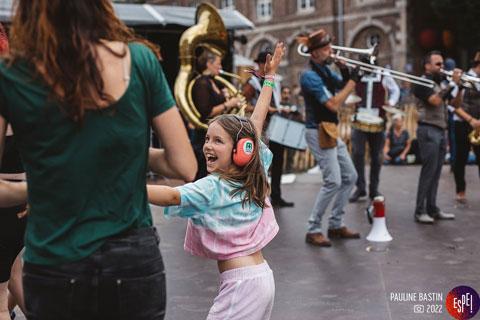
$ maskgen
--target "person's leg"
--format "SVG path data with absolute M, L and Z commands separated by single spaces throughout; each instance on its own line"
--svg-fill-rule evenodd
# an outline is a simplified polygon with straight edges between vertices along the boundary
M 4 281 L 6 282 L 0 282 L 0 320 L 10 320 L 10 313 L 8 309 L 8 281 Z
M 479 178 L 480 176 L 480 146 L 476 145 L 478 146 L 472 146 L 476 159 L 476 163 L 478 168 Z
M 9 284 L 9 291 L 11 294 L 9 297 L 9 311 L 12 311 L 16 304 L 21 310 L 25 313 L 24 297 L 23 293 L 22 276 L 22 268 L 23 270 L 22 261 L 22 253 L 19 253 L 13 265 L 10 279 Z
M 383 147 L 385 142 L 385 134 L 383 131 L 376 133 L 370 133 L 368 136 L 368 141 L 370 152 L 370 176 L 369 193 L 370 199 L 372 199 L 379 194 L 378 189 L 380 172 L 381 170 L 381 164 Z
M 419 125 L 417 132 L 417 137 L 420 155 L 422 160 L 422 165 L 418 185 L 416 203 L 415 215 L 419 216 L 427 213 L 426 208 L 427 195 L 433 186 L 434 175 L 437 168 L 440 150 L 439 143 L 441 142 L 436 140 L 432 130 L 439 130 L 426 125 Z
M 467 124 L 463 122 L 456 121 L 454 122 L 455 138 L 455 160 L 453 166 L 454 178 L 455 176 L 456 192 L 457 194 L 465 191 L 466 187 L 465 176 L 465 167 L 467 162 L 470 146 L 468 142 L 468 133 Z
M 367 133 L 356 129 L 352 129 L 352 158 L 354 166 L 358 176 L 356 183 L 357 190 L 362 192 L 366 192 L 365 171 L 365 146 L 367 138 Z
M 307 233 L 321 233 L 322 229 L 321 224 L 323 215 L 332 199 L 334 197 L 341 185 L 340 167 L 337 158 L 337 147 L 328 149 L 320 149 L 318 142 L 318 132 L 314 129 L 307 129 L 306 134 L 306 139 L 309 147 L 317 162 L 321 169 L 323 180 L 323 184 L 318 194 L 308 222 L 308 226 Z
M 281 178 L 283 169 L 284 159 L 284 146 L 275 142 L 271 141 L 269 143 L 269 148 L 272 152 L 273 156 L 271 167 L 271 194 L 272 204 L 280 202 L 281 196 Z
M 341 178 L 341 185 L 336 194 L 336 198 L 333 204 L 331 217 L 329 219 L 329 229 L 337 229 L 343 227 L 343 217 L 345 212 L 344 209 L 348 202 L 349 196 L 357 180 L 357 175 L 356 171 L 345 144 L 341 139 L 338 139 L 337 154 L 337 160 L 339 165 Z
M 436 201 L 439 183 L 441 173 L 445 159 L 446 151 L 446 140 L 445 133 L 441 130 L 437 130 L 432 133 L 437 144 L 438 151 L 437 162 L 434 167 L 432 184 L 427 193 L 426 205 L 427 213 L 432 216 L 437 215 L 440 210 L 437 205 Z
M 246 319 L 253 320 L 266 320 L 270 319 L 271 314 L 274 302 L 275 288 L 273 273 L 267 263 L 265 262 L 258 265 L 243 267 L 225 271 L 220 275 L 221 283 L 219 293 L 215 299 L 206 320 L 242 320 Z

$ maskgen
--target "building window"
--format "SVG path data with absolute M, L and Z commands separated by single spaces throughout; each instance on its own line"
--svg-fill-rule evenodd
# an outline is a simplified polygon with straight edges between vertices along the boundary
M 236 7 L 235 6 L 234 0 L 222 0 L 221 3 L 221 8 L 228 8 L 232 9 Z
M 260 21 L 266 21 L 271 19 L 272 15 L 272 0 L 257 0 L 257 19 Z
M 313 12 L 315 8 L 315 0 L 297 0 L 297 11 L 300 13 L 306 13 Z
M 357 6 L 364 6 L 378 4 L 385 2 L 385 0 L 355 0 L 356 7 Z

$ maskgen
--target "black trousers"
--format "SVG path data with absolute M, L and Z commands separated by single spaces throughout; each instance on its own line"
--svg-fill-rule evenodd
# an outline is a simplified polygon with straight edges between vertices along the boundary
M 426 213 L 432 216 L 437 214 L 440 210 L 436 204 L 438 187 L 443 164 L 445 159 L 446 149 L 446 135 L 445 130 L 431 125 L 419 124 L 417 131 L 417 137 L 422 161 L 422 165 L 418 184 L 416 206 L 415 214 L 418 215 Z
M 471 146 L 470 142 L 468 137 L 469 133 L 473 130 L 471 126 L 466 122 L 462 121 L 454 121 L 455 143 L 456 145 L 454 163 L 453 168 L 456 186 L 456 192 L 463 192 L 466 190 L 465 173 L 465 167 L 467 162 L 470 149 L 472 147 L 476 157 L 476 161 L 479 169 L 479 177 L 480 175 L 480 146 Z
M 365 148 L 367 142 L 369 146 L 370 156 L 370 178 L 369 191 L 370 197 L 378 193 L 379 178 L 382 161 L 382 153 L 385 140 L 385 134 L 383 131 L 374 133 L 360 131 L 362 130 L 352 129 L 352 157 L 355 168 L 358 174 L 358 178 L 356 184 L 358 190 L 366 191 L 365 170 Z
M 23 282 L 25 294 L 26 315 L 29 320 L 69 319 L 88 320 L 118 319 L 159 320 L 164 319 L 166 300 L 166 292 L 165 275 L 163 261 L 158 247 L 159 239 L 154 227 L 133 230 L 122 235 L 113 237 L 107 240 L 102 247 L 90 256 L 79 261 L 52 266 L 47 266 L 25 263 L 24 267 Z
M 284 151 L 285 147 L 282 145 L 272 141 L 269 141 L 269 149 L 273 152 L 273 156 L 271 168 L 271 197 L 273 201 L 280 200 L 281 196 L 281 178 L 283 169 L 284 159 Z

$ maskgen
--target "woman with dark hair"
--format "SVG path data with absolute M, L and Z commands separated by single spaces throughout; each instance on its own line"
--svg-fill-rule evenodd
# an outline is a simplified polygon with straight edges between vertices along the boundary
M 11 124 L 27 176 L 29 211 L 25 242 L 24 284 L 27 319 L 163 319 L 165 308 L 165 275 L 156 233 L 147 200 L 146 185 L 147 164 L 151 164 L 164 175 L 192 181 L 197 168 L 187 135 L 158 60 L 158 50 L 151 44 L 138 38 L 115 16 L 111 0 L 64 1 L 60 0 L 18 0 L 12 24 L 9 59 L 0 63 L 0 132 L 4 133 L 7 121 Z M 150 124 L 155 129 L 165 149 L 149 157 Z M 1 196 L 0 205 L 5 204 Z
M 238 106 L 239 102 L 239 98 L 233 97 L 227 99 L 221 89 L 221 86 L 215 81 L 214 77 L 219 75 L 222 68 L 221 56 L 205 48 L 197 58 L 196 68 L 200 75 L 196 80 L 192 88 L 192 96 L 193 102 L 200 114 L 200 121 L 206 123 L 211 119 Z M 208 173 L 207 171 L 205 158 L 203 154 L 203 147 L 205 140 L 206 130 L 197 128 L 194 132 L 192 139 L 192 143 L 193 147 L 199 167 L 195 180 L 205 177 Z

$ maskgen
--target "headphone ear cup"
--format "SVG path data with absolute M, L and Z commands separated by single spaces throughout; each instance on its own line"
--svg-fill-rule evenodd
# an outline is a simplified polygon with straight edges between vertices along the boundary
M 240 167 L 242 167 L 248 164 L 252 158 L 254 153 L 254 141 L 250 138 L 241 138 L 237 143 L 235 148 L 233 152 L 233 160 L 234 164 Z

